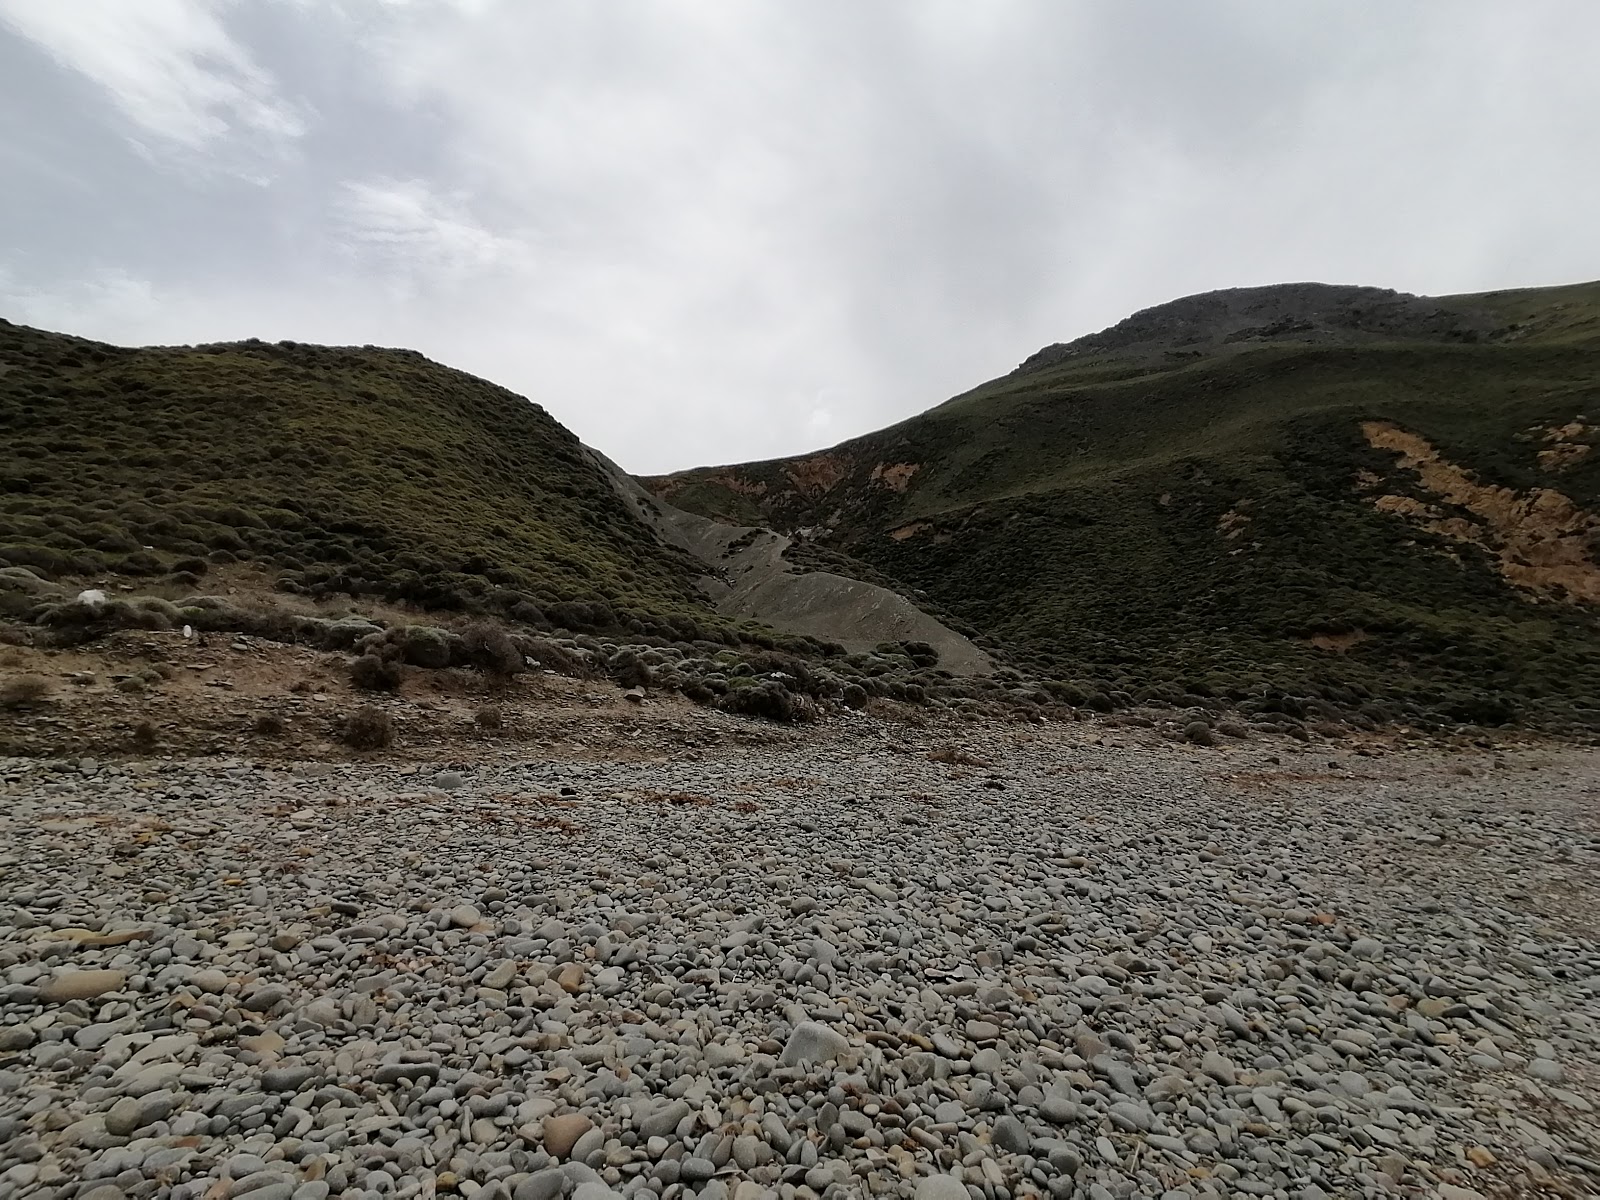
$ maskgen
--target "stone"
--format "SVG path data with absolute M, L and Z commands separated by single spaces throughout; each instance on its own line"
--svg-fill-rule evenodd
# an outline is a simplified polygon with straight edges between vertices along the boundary
M 172 1092 L 163 1090 L 136 1097 L 125 1097 L 117 1101 L 105 1115 L 104 1126 L 107 1132 L 117 1136 L 130 1136 L 137 1131 L 164 1119 L 170 1114 L 174 1106 L 175 1098 Z
M 516 977 L 519 965 L 513 960 L 503 960 L 484 975 L 482 986 L 500 990 L 506 989 Z
M 239 1006 L 244 1010 L 255 1013 L 267 1013 L 290 998 L 287 989 L 278 985 L 265 985 L 253 989 L 240 999 Z
M 566 1184 L 566 1177 L 559 1168 L 551 1167 L 534 1172 L 516 1185 L 512 1193 L 513 1200 L 557 1200 L 562 1194 Z
M 996 1119 L 991 1134 L 991 1140 L 995 1146 L 1011 1154 L 1025 1154 L 1031 1149 L 1032 1139 L 1023 1125 L 1017 1118 L 1008 1114 Z
M 816 1064 L 836 1059 L 849 1049 L 848 1038 L 827 1026 L 813 1021 L 802 1021 L 794 1028 L 782 1050 L 780 1061 L 785 1066 Z
M 546 1117 L 542 1127 L 542 1144 L 545 1152 L 557 1159 L 564 1160 L 570 1157 L 573 1148 L 581 1137 L 594 1128 L 593 1123 L 587 1116 L 575 1113 Z
M 461 772 L 451 770 L 439 772 L 434 778 L 434 785 L 441 790 L 457 790 L 465 785 L 465 779 Z
M 1534 1058 L 1528 1062 L 1527 1069 L 1528 1074 L 1534 1078 L 1546 1083 L 1558 1084 L 1564 1081 L 1565 1073 L 1559 1063 L 1547 1058 Z
M 932 1175 L 918 1180 L 914 1195 L 914 1200 L 971 1200 L 965 1185 L 950 1175 Z
M 92 999 L 123 990 L 129 976 L 124 971 L 107 969 L 78 969 L 64 971 L 51 977 L 38 985 L 39 999 L 47 1003 L 62 1003 L 67 1001 Z
M 471 929 L 483 923 L 483 918 L 479 908 L 469 904 L 461 904 L 450 909 L 448 915 L 451 924 L 457 928 Z
M 1385 948 L 1382 942 L 1372 938 L 1357 938 L 1351 945 L 1351 953 L 1356 957 L 1368 960 L 1375 960 L 1381 957 L 1384 953 Z
M 647 1114 L 635 1119 L 635 1128 L 644 1138 L 657 1137 L 666 1137 L 672 1134 L 680 1123 L 693 1111 L 687 1101 L 677 1100 L 652 1110 Z
M 1044 1120 L 1059 1126 L 1069 1124 L 1079 1119 L 1082 1111 L 1080 1105 L 1062 1097 L 1056 1096 L 1047 1096 L 1039 1107 L 1039 1114 Z
M 261 1086 L 264 1091 L 271 1093 L 299 1092 L 311 1085 L 318 1078 L 318 1072 L 314 1067 L 303 1065 L 284 1065 L 271 1068 L 261 1074 Z
M 1231 1060 L 1212 1050 L 1203 1055 L 1200 1069 L 1203 1074 L 1226 1086 L 1233 1086 L 1237 1077 L 1237 1068 Z

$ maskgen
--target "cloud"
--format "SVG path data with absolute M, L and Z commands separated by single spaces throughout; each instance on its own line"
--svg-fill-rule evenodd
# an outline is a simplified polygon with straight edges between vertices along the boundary
M 346 248 L 356 256 L 367 258 L 413 285 L 422 280 L 455 285 L 482 273 L 497 269 L 512 269 L 523 261 L 527 249 L 517 238 L 496 234 L 473 220 L 466 210 L 464 198 L 437 195 L 426 181 L 379 179 L 344 183 L 334 205 Z
M 129 134 L 156 157 L 210 150 L 234 161 L 227 169 L 240 169 L 243 160 L 275 152 L 304 133 L 303 116 L 278 94 L 275 82 L 227 32 L 219 17 L 220 4 L 204 0 L 85 0 L 0 0 L 0 22 L 37 45 L 59 64 L 98 85 L 132 127 Z
M 1589 151 L 1600 80 L 1585 58 L 1600 36 L 1600 7 L 1429 0 L 1406 6 L 1143 0 L 1087 5 L 941 0 L 689 0 L 677 5 L 522 4 L 506 0 L 307 0 L 265 5 L 147 0 L 96 7 L 0 0 L 0 19 L 31 41 L 0 39 L 0 72 L 26 71 L 37 117 L 0 113 L 0 157 L 18 178 L 0 196 L 15 275 L 102 336 L 190 341 L 228 336 L 407 345 L 528 394 L 621 464 L 641 472 L 794 453 L 895 422 L 1006 370 L 1040 346 L 1107 326 L 1136 309 L 1211 288 L 1307 278 L 1439 293 L 1600 276 L 1599 160 Z M 104 147 L 109 127 L 200 170 L 176 173 Z M 91 303 L 118 274 L 148 282 L 158 303 Z M 37 45 L 80 74 L 53 71 Z

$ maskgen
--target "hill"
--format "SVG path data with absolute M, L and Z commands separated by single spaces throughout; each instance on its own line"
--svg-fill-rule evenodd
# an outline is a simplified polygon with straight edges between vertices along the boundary
M 796 560 L 859 561 L 883 580 L 925 595 L 988 636 L 986 643 L 1067 698 L 1230 698 L 1251 709 L 1301 714 L 1326 704 L 1373 718 L 1594 724 L 1600 717 L 1600 565 L 1596 564 L 1600 421 L 1600 284 L 1428 299 L 1374 289 L 1304 284 L 1207 294 L 1151 309 L 1098 334 L 1039 351 L 1014 371 L 900 424 L 813 455 L 685 472 L 645 482 L 677 507 L 796 535 Z
M 904 597 L 846 573 L 796 570 L 781 554 L 787 540 L 763 530 L 716 523 L 664 504 L 524 397 L 406 350 L 260 343 L 126 349 L 0 322 L 0 640 L 45 647 L 102 636 L 121 624 L 202 625 L 384 657 L 358 670 L 373 685 L 399 687 L 399 666 L 524 665 L 515 645 L 462 637 L 483 616 L 519 634 L 567 634 L 566 647 L 538 646 L 543 660 L 685 691 L 703 701 L 744 702 L 745 687 L 766 697 L 790 687 L 822 700 L 860 694 L 921 697 L 959 673 L 987 670 L 985 653 Z M 108 590 L 120 605 L 74 604 L 79 589 Z M 770 651 L 830 662 L 815 671 Z M 761 712 L 802 712 L 780 695 Z
M 545 606 L 560 623 L 583 629 L 649 616 L 716 621 L 696 582 L 704 567 L 643 528 L 577 439 L 539 407 L 497 386 L 405 350 L 259 343 L 125 349 L 0 321 L 0 563 L 86 579 L 106 574 L 152 579 L 242 560 L 269 565 L 285 590 L 413 603 L 428 610 L 462 610 L 486 604 Z

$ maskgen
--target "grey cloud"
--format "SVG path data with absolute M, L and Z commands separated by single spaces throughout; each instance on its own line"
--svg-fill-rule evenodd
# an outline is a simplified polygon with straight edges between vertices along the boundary
M 1110 324 L 1135 308 L 1206 288 L 1312 277 L 1441 293 L 1600 275 L 1600 233 L 1588 215 L 1600 168 L 1589 146 L 1600 86 L 1584 57 L 1600 31 L 1600 10 L 1578 3 L 1511 7 L 1488 1 L 1405 5 L 1149 0 L 1096 4 L 706 0 L 683 5 L 525 5 L 507 0 L 105 4 L 116 20 L 64 28 L 55 0 L 0 0 L 0 74 L 19 102 L 0 109 L 0 158 L 14 184 L 0 198 L 14 250 L 0 256 L 0 302 L 10 315 L 123 341 L 260 337 L 408 345 L 528 394 L 628 468 L 645 471 L 798 452 L 895 421 L 1008 368 L 1040 346 Z

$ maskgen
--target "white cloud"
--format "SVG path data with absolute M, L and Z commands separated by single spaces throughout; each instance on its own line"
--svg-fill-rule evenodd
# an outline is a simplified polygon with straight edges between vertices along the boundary
M 215 0 L 0 0 L 0 22 L 39 46 L 64 67 L 79 73 L 100 87 L 138 132 L 130 136 L 155 157 L 206 150 L 215 156 L 209 165 L 244 173 L 259 169 L 259 159 L 276 153 L 305 132 L 302 115 L 278 93 L 277 84 L 225 30 Z
M 76 335 L 107 340 L 137 337 L 149 328 L 146 317 L 160 307 L 154 284 L 119 270 L 103 270 L 80 280 L 55 282 L 44 286 L 24 282 L 12 271 L 0 265 L 0 303 L 8 318 L 20 323 L 70 332 Z
M 525 261 L 526 247 L 516 238 L 494 233 L 470 217 L 462 197 L 441 196 L 422 180 L 376 179 L 344 183 L 335 201 L 336 215 L 344 246 L 356 256 L 376 261 L 381 268 L 412 286 L 426 282 L 458 283 L 472 276 L 498 269 L 513 269 Z

